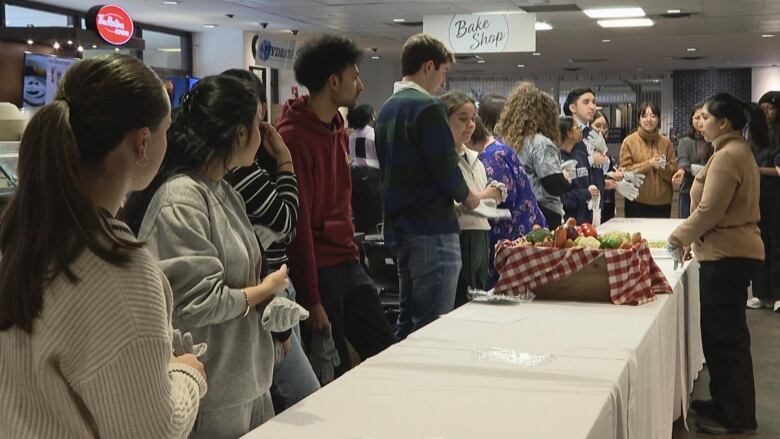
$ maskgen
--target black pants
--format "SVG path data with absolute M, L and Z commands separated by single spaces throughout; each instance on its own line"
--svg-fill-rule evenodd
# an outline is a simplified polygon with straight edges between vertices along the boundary
M 745 305 L 747 297 L 747 288 L 758 261 L 753 259 L 735 258 L 726 258 L 718 261 L 700 262 L 701 326 L 703 349 L 710 377 L 710 394 L 724 415 L 724 420 L 729 426 L 752 428 L 756 428 L 754 375 L 750 347 L 750 336 L 746 321 Z
M 336 378 L 352 368 L 347 344 L 347 339 L 363 361 L 364 360 L 384 350 L 396 341 L 393 331 L 383 311 L 376 288 L 356 259 L 331 267 L 318 269 L 321 301 L 330 321 L 333 340 L 342 363 L 335 370 Z
M 355 231 L 370 234 L 378 233 L 377 229 L 377 225 L 383 221 L 383 216 L 381 204 L 381 174 L 380 170 L 375 168 L 365 166 L 363 167 L 353 167 L 351 171 L 352 177 L 352 196 L 351 203 L 354 217 Z
M 562 216 L 552 211 L 540 206 L 540 209 L 546 220 L 548 224 L 548 228 L 553 229 L 562 224 L 563 220 Z
M 753 278 L 752 289 L 754 296 L 761 299 L 775 301 L 780 300 L 780 192 L 776 191 L 761 195 L 760 209 L 761 217 L 759 224 L 762 240 L 764 244 L 765 256 L 764 261 L 759 263 Z
M 671 204 L 663 205 L 650 205 L 633 201 L 625 200 L 625 218 L 664 218 L 666 219 L 671 218 Z

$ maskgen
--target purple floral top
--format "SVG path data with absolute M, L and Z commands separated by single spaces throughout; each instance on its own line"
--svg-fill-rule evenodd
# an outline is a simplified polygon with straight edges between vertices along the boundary
M 491 249 L 490 254 L 490 274 L 488 282 L 488 288 L 492 288 L 498 278 L 493 262 L 495 245 L 500 239 L 515 239 L 531 231 L 533 225 L 537 224 L 543 227 L 548 227 L 545 218 L 538 206 L 530 181 L 518 156 L 510 147 L 498 141 L 495 141 L 486 147 L 479 157 L 483 164 L 489 181 L 494 180 L 506 184 L 508 195 L 506 201 L 498 207 L 509 209 L 513 218 L 504 220 L 490 220 L 491 227 L 490 236 Z

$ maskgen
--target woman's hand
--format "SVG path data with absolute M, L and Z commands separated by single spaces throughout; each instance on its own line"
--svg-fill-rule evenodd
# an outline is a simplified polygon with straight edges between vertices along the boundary
M 681 184 L 686 173 L 685 169 L 680 168 L 673 176 L 672 179 L 672 183 L 677 184 Z
M 588 190 L 590 194 L 592 199 L 595 199 L 599 197 L 600 195 L 600 193 L 597 187 L 593 185 L 588 186 Z
M 488 186 L 484 191 L 479 194 L 480 199 L 493 199 L 500 203 L 502 196 L 501 190 L 494 186 Z
M 268 154 L 278 163 L 282 163 L 287 161 L 291 161 L 291 156 L 287 146 L 276 129 L 270 124 L 266 122 L 261 122 L 261 131 L 264 137 L 263 142 L 263 147 Z
M 257 305 L 265 301 L 271 297 L 276 293 L 283 291 L 289 286 L 288 271 L 287 265 L 285 263 L 281 268 L 265 277 L 259 285 L 247 288 L 243 291 L 247 294 L 251 307 Z
M 204 380 L 207 380 L 206 374 L 204 366 L 197 357 L 193 354 L 184 354 L 184 355 L 172 357 L 169 363 L 176 364 L 180 364 L 188 366 L 194 369 L 202 376 Z

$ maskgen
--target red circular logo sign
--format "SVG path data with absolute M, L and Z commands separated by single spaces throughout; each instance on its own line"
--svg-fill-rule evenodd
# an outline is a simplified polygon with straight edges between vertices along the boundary
M 125 9 L 115 5 L 106 5 L 99 7 L 96 12 L 94 24 L 95 29 L 103 40 L 114 45 L 124 45 L 134 36 L 134 24 L 131 17 Z

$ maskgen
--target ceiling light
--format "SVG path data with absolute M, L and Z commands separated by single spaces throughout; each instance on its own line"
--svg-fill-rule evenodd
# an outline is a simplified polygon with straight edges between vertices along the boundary
M 373 60 L 379 60 L 380 58 L 380 56 L 376 55 L 372 55 L 370 58 Z
M 532 56 L 541 56 L 541 53 L 539 52 L 536 52 L 532 53 Z
M 689 52 L 696 52 L 697 50 L 696 48 L 690 47 L 692 48 L 687 48 L 686 51 Z
M 74 44 L 73 43 L 73 41 L 71 40 L 67 40 L 67 44 L 70 45 Z
M 92 49 L 96 49 L 99 47 L 95 44 L 92 44 L 91 47 Z
M 215 24 L 204 24 L 203 27 L 207 29 L 213 29 L 217 27 L 217 25 Z
M 28 39 L 27 42 L 28 45 L 33 45 L 34 43 L 35 42 L 31 39 Z
M 115 52 L 119 52 L 121 50 L 118 48 L 119 47 L 115 48 L 114 49 Z
M 649 27 L 654 25 L 653 21 L 647 18 L 631 18 L 627 19 L 620 19 L 598 20 L 597 22 L 601 27 L 608 28 L 618 28 L 641 27 Z
M 161 2 L 166 5 L 176 5 L 180 4 L 180 1 L 170 0 L 165 1 Z
M 518 64 L 517 67 L 520 68 L 525 68 L 525 65 L 523 64 Z
M 487 11 L 475 12 L 471 14 L 473 15 L 500 15 L 521 14 L 525 14 L 526 12 L 522 10 L 519 10 L 515 11 Z
M 56 49 L 60 49 L 61 46 L 59 42 L 54 42 L 53 44 L 53 48 Z
M 84 51 L 84 47 L 80 45 L 77 47 L 77 51 L 79 52 L 83 52 Z
M 407 21 L 403 18 L 395 18 L 391 20 L 396 23 L 401 23 Z
M 167 53 L 179 53 L 181 52 L 181 48 L 158 48 L 157 51 Z
M 762 38 L 773 38 L 777 35 L 773 34 L 762 34 Z
M 622 18 L 641 17 L 645 17 L 645 13 L 643 9 L 639 7 L 634 7 L 630 8 L 612 8 L 590 9 L 586 9 L 583 11 L 588 17 L 597 19 L 608 18 Z
M 545 31 L 552 30 L 553 28 L 549 23 L 541 22 L 536 22 L 535 25 L 535 30 L 538 31 Z
M 478 58 L 477 63 L 482 64 L 486 63 L 486 60 L 482 59 L 479 59 Z
M 602 39 L 601 42 L 604 43 L 609 43 L 613 40 L 609 39 Z
M 668 11 L 667 9 L 667 14 L 680 14 L 682 11 L 679 9 L 669 9 Z

